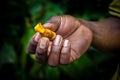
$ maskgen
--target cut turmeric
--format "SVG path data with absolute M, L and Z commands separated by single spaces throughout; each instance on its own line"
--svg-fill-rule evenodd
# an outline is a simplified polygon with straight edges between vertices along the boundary
M 42 36 L 49 38 L 51 40 L 52 40 L 56 37 L 56 33 L 49 29 L 45 29 L 42 25 L 43 24 L 39 23 L 34 27 L 35 31 L 39 32 Z

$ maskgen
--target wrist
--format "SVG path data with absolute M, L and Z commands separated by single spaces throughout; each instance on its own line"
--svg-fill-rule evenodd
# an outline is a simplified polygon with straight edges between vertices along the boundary
M 91 30 L 93 34 L 92 43 L 93 47 L 95 47 L 95 48 L 105 52 L 112 53 L 116 51 L 119 51 L 120 47 L 119 43 L 120 45 L 119 39 L 120 41 L 120 37 L 117 36 L 120 35 L 120 19 L 112 17 L 110 17 L 108 18 L 98 22 L 96 21 L 97 22 L 88 21 L 80 19 L 79 20 L 80 23 L 84 25 Z

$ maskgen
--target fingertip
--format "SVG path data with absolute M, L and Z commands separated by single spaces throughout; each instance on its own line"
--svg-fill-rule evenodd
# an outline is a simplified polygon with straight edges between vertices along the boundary
M 46 23 L 42 25 L 46 28 L 48 28 L 54 25 L 51 23 Z
M 43 28 L 51 29 L 49 30 L 55 31 L 56 29 L 54 24 L 52 23 L 46 23 L 42 25 L 45 27 Z

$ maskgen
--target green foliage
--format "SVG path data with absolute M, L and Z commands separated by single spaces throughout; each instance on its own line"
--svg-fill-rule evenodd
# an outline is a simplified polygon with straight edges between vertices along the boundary
M 5 63 L 15 63 L 16 55 L 12 45 L 5 43 L 1 49 L 0 52 L 0 67 Z M 9 52 L 8 53 L 8 51 L 9 51 Z
M 99 51 L 90 46 L 89 50 L 83 56 L 73 63 L 69 65 L 63 65 L 56 67 L 51 67 L 46 64 L 42 65 L 36 62 L 35 60 L 35 56 L 36 55 L 27 53 L 27 46 L 30 39 L 33 35 L 35 32 L 33 28 L 38 22 L 42 22 L 43 24 L 53 16 L 64 14 L 70 14 L 76 17 L 81 18 L 88 20 L 101 20 L 108 16 L 106 9 L 103 8 L 106 7 L 111 0 L 92 0 L 96 2 L 95 6 L 91 0 L 87 2 L 91 2 L 89 4 L 84 1 L 88 1 L 86 0 L 60 0 L 62 1 L 54 0 L 10 0 L 6 1 L 2 1 L 2 5 L 0 5 L 1 8 L 4 7 L 4 11 L 0 12 L 2 13 L 1 19 L 2 17 L 3 23 L 0 25 L 2 25 L 2 29 L 0 29 L 1 36 L 0 49 L 0 76 L 1 80 L 4 80 L 8 78 L 10 79 L 21 80 L 39 80 L 37 79 L 46 80 L 59 80 L 63 79 L 76 80 L 80 79 L 81 80 L 109 80 L 113 74 L 116 68 L 116 66 L 118 62 L 117 58 Z M 96 9 L 99 7 L 100 11 Z

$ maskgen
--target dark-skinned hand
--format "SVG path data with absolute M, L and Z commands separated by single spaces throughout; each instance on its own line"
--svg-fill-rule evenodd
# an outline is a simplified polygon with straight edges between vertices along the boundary
M 65 15 L 61 16 L 55 16 L 53 17 L 44 24 L 44 28 L 46 28 L 56 32 L 57 35 L 55 39 L 51 41 L 46 37 L 41 36 L 41 34 L 37 32 L 33 36 L 30 40 L 28 46 L 28 52 L 30 53 L 34 53 L 36 56 L 36 60 L 41 63 L 46 63 L 51 66 L 57 66 L 61 64 L 69 64 L 74 61 L 78 59 L 82 54 L 84 54 L 90 45 L 92 40 L 92 32 L 86 27 L 80 23 L 78 19 L 72 16 L 68 15 Z

